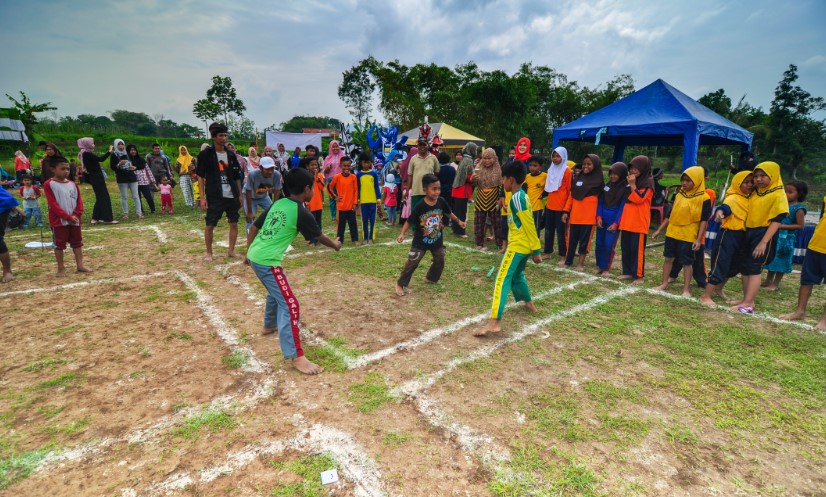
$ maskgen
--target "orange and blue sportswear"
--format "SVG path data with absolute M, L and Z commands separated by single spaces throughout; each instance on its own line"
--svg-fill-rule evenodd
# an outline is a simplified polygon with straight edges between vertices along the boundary
M 328 192 L 332 197 L 337 199 L 340 195 L 341 199 L 336 201 L 336 209 L 342 211 L 349 211 L 354 210 L 358 197 L 358 181 L 355 175 L 351 173 L 345 176 L 341 173 L 337 173 L 327 187 Z
M 641 190 L 637 189 L 633 189 L 627 199 L 618 228 L 623 231 L 645 234 L 648 234 L 650 227 L 651 209 L 651 201 L 653 197 L 653 188 L 644 188 Z
M 309 203 L 309 209 L 311 212 L 318 211 L 323 209 L 323 192 L 325 188 L 325 179 L 322 173 L 318 173 L 316 176 L 313 187 L 314 194 L 312 198 Z
M 596 225 L 599 195 L 588 195 L 581 200 L 577 200 L 570 196 L 566 206 L 565 211 L 569 213 L 568 223 L 578 225 Z
M 564 172 L 562 181 L 560 187 L 554 192 L 549 192 L 546 202 L 546 208 L 555 211 L 565 211 L 565 207 L 568 201 L 570 194 L 572 178 L 572 173 L 570 168 L 564 170 Z

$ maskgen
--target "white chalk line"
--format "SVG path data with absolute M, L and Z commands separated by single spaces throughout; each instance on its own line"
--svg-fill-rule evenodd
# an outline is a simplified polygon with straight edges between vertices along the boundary
M 466 327 L 483 321 L 489 318 L 491 313 L 487 311 L 455 322 L 443 327 L 435 328 L 427 331 L 416 337 L 381 350 L 360 356 L 356 358 L 347 358 L 346 361 L 348 369 L 354 369 L 362 367 L 385 358 L 389 356 L 403 351 L 410 350 L 428 343 L 444 335 L 453 333 Z M 586 276 L 581 279 L 564 286 L 554 288 L 537 294 L 533 297 L 533 301 L 538 301 L 565 291 L 571 290 L 582 284 L 596 282 L 598 278 L 591 276 Z M 521 304 L 517 302 L 511 302 L 506 305 L 507 310 Z
M 248 445 L 236 452 L 229 454 L 225 464 L 201 469 L 196 476 L 188 472 L 179 472 L 158 483 L 152 484 L 144 496 L 153 497 L 183 490 L 194 483 L 209 483 L 222 476 L 228 475 L 246 466 L 260 456 L 271 456 L 283 453 L 288 450 L 295 450 L 306 453 L 330 453 L 335 460 L 344 477 L 354 485 L 354 494 L 358 497 L 379 497 L 387 495 L 382 482 L 382 477 L 377 465 L 358 444 L 351 435 L 332 427 L 320 424 L 316 424 L 308 428 L 303 429 L 290 439 Z
M 88 280 L 50 287 L 33 288 L 0 293 L 0 298 L 18 295 L 52 292 L 67 290 L 89 286 L 96 285 L 131 282 L 160 277 L 170 274 L 167 270 L 163 272 L 158 272 L 121 278 L 105 278 L 93 280 Z
M 56 464 L 63 464 L 102 454 L 107 449 L 119 443 L 156 443 L 160 441 L 159 434 L 179 424 L 185 419 L 191 416 L 196 416 L 209 411 L 225 411 L 242 412 L 253 407 L 263 400 L 271 396 L 275 390 L 276 380 L 268 378 L 261 382 L 253 385 L 245 398 L 237 399 L 237 395 L 225 395 L 217 397 L 204 407 L 190 407 L 182 409 L 174 414 L 165 416 L 161 418 L 148 428 L 136 429 L 125 435 L 107 438 L 73 448 L 51 453 L 42 460 L 34 470 L 38 472 Z
M 227 241 L 219 240 L 215 241 L 213 237 L 213 245 L 223 248 L 229 248 L 229 244 Z M 191 229 L 190 228 L 189 233 L 194 234 L 199 236 L 201 240 L 205 240 L 204 234 L 203 230 Z

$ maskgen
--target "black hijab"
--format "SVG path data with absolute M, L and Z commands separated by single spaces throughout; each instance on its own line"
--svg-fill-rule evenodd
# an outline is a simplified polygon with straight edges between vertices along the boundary
M 592 171 L 588 173 L 581 172 L 573 179 L 571 187 L 571 194 L 573 198 L 580 201 L 588 196 L 599 195 L 603 189 L 604 185 L 604 179 L 601 164 L 601 160 L 596 154 L 589 154 L 584 157 L 590 159 L 593 165 Z
M 652 174 L 652 164 L 650 159 L 646 156 L 641 155 L 633 158 L 628 165 L 629 170 L 634 166 L 640 173 L 636 180 L 636 189 L 653 188 L 654 184 Z
M 609 170 L 609 176 L 612 173 L 619 175 L 619 181 L 615 182 L 611 182 L 609 177 L 609 181 L 604 188 L 603 195 L 603 205 L 606 207 L 614 207 L 620 205 L 622 201 L 626 199 L 630 193 L 630 189 L 627 182 L 628 169 L 627 165 L 622 162 L 617 162 L 612 165 Z

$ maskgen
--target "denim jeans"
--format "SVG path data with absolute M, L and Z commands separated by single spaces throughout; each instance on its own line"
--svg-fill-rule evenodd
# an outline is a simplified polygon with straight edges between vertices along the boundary
M 280 346 L 284 359 L 293 359 L 304 355 L 301 345 L 299 330 L 299 304 L 290 287 L 282 267 L 278 266 L 266 266 L 250 261 L 250 265 L 268 292 L 264 316 L 264 327 L 271 328 L 277 327 Z
M 118 187 L 120 192 L 120 202 L 124 216 L 128 215 L 129 209 L 128 195 L 130 192 L 135 206 L 135 211 L 138 216 L 142 216 L 142 211 L 137 182 L 133 182 L 129 183 L 118 183 Z
M 36 226 L 42 226 L 42 215 L 41 211 L 39 207 L 32 208 L 24 208 L 26 219 L 23 226 L 25 228 L 30 227 L 33 216 L 35 221 Z
M 259 199 L 253 198 L 251 199 L 251 203 L 253 211 L 254 217 L 258 211 L 259 206 L 264 212 L 272 205 L 272 201 L 269 196 L 265 196 Z M 246 221 L 246 232 L 247 235 L 255 219 L 255 216 L 252 221 Z M 242 201 L 245 214 L 247 212 L 247 206 L 246 199 L 242 196 Z

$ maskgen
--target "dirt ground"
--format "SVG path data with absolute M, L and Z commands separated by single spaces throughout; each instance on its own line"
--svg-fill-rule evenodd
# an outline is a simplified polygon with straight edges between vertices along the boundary
M 584 311 L 629 301 L 652 303 L 652 296 L 623 285 L 547 267 L 530 267 L 527 275 L 542 311 L 534 315 L 518 307 L 508 310 L 504 333 L 480 339 L 469 334 L 488 312 L 491 280 L 483 275 L 493 256 L 467 253 L 460 267 L 448 267 L 444 282 L 432 291 L 421 282 L 421 267 L 411 294 L 401 300 L 391 295 L 394 277 L 406 257 L 406 245 L 383 245 L 373 272 L 361 246 L 333 255 L 298 244 L 284 266 L 300 301 L 306 348 L 311 359 L 326 351 L 345 361 L 314 378 L 298 374 L 281 356 L 276 336 L 260 336 L 264 290 L 251 271 L 237 261 L 221 257 L 210 263 L 200 261 L 202 242 L 191 233 L 193 221 L 158 222 L 158 231 L 129 226 L 86 231 L 87 261 L 96 273 L 55 278 L 51 253 L 24 249 L 25 237 L 9 240 L 18 279 L 0 288 L 5 333 L 0 336 L 0 420 L 8 486 L 0 494 L 12 496 L 67 495 L 317 495 L 301 485 L 312 479 L 329 456 L 341 480 L 321 490 L 325 496 L 460 496 L 515 495 L 496 486 L 505 473 L 522 471 L 519 454 L 528 445 L 550 466 L 558 465 L 569 480 L 547 481 L 548 495 L 824 495 L 823 441 L 811 440 L 810 433 L 826 433 L 822 425 L 805 434 L 764 430 L 760 438 L 749 438 L 715 424 L 691 397 L 691 383 L 680 384 L 660 357 L 674 352 L 666 346 L 635 344 L 635 339 L 655 333 L 657 323 L 609 333 L 610 323 Z M 768 410 L 800 401 L 756 382 L 745 386 L 761 391 L 760 407 Z M 583 466 L 595 477 L 593 485 L 577 485 L 566 471 Z M 741 318 L 710 310 L 709 319 L 725 323 Z M 776 333 L 779 325 L 759 322 L 766 333 Z M 456 305 L 446 305 L 446 291 L 458 294 Z M 806 406 L 811 411 L 826 419 L 822 407 Z M 217 229 L 216 240 L 226 239 L 225 227 Z M 674 427 L 690 427 L 691 436 L 681 434 Z M 369 406 L 358 392 L 378 401 Z M 380 352 L 385 357 L 358 362 Z

